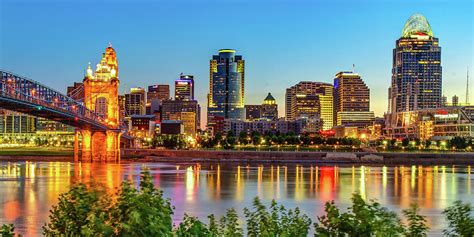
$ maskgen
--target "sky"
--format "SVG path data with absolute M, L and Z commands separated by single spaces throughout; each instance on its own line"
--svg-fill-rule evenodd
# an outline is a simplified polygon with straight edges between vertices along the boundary
M 88 63 L 97 64 L 110 41 L 116 50 L 119 64 L 120 93 L 125 93 L 132 87 L 146 87 L 152 84 L 172 84 L 182 73 L 194 75 L 197 99 L 203 108 L 201 117 L 205 118 L 209 80 L 209 60 L 220 48 L 234 48 L 246 61 L 245 104 L 261 104 L 269 91 L 277 100 L 280 115 L 284 116 L 284 99 L 285 89 L 301 81 L 332 82 L 336 72 L 352 70 L 353 65 L 371 90 L 371 109 L 380 117 L 387 109 L 387 92 L 391 81 L 392 51 L 407 19 L 414 13 L 421 13 L 427 18 L 442 48 L 443 92 L 449 98 L 456 94 L 464 102 L 466 86 L 466 73 L 468 66 L 474 78 L 474 0 L 389 0 L 329 1 L 279 0 L 188 0 L 93 0 L 0 0 L 0 68 L 31 78 L 55 89 L 63 91 L 75 81 L 81 81 Z M 471 100 L 474 104 L 474 79 L 470 82 Z

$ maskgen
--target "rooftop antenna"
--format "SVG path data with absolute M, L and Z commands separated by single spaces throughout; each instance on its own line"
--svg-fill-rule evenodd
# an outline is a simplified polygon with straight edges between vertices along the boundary
M 467 66 L 467 74 L 466 89 L 466 105 L 469 105 L 469 69 Z
M 355 68 L 355 64 L 352 65 L 353 73 L 356 73 Z

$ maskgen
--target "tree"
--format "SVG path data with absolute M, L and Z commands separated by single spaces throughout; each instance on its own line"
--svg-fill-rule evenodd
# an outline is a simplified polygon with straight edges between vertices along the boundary
M 173 211 L 169 200 L 163 198 L 162 192 L 154 187 L 149 171 L 143 171 L 140 180 L 139 188 L 137 189 L 128 181 L 124 181 L 121 186 L 115 194 L 116 200 L 109 195 L 102 189 L 91 187 L 81 184 L 74 187 L 68 192 L 60 195 L 59 203 L 51 208 L 50 221 L 43 228 L 43 234 L 47 236 L 170 236 L 172 233 L 172 217 Z
M 318 217 L 319 223 L 315 223 L 315 235 L 326 236 L 381 236 L 385 235 L 390 236 L 399 236 L 405 231 L 400 220 L 394 212 L 389 211 L 385 208 L 381 207 L 380 204 L 374 201 L 366 203 L 359 194 L 354 194 L 352 198 L 352 207 L 349 208 L 349 212 L 343 213 L 334 205 L 334 202 L 329 202 L 325 204 L 325 215 Z
M 408 138 L 404 138 L 402 141 L 402 146 L 404 147 L 408 147 L 410 140 Z
M 448 236 L 474 236 L 474 216 L 471 214 L 473 210 L 471 204 L 465 204 L 460 201 L 456 201 L 453 206 L 446 208 L 443 212 L 448 223 L 448 229 L 444 230 L 444 234 Z
M 468 142 L 466 138 L 460 137 L 453 137 L 449 142 L 450 146 L 451 146 L 457 149 L 466 149 L 468 145 Z
M 418 205 L 414 203 L 412 204 L 411 204 L 409 209 L 403 211 L 403 213 L 406 218 L 408 223 L 407 227 L 405 231 L 405 236 L 410 237 L 423 237 L 427 236 L 427 231 L 428 233 L 429 228 L 426 223 L 426 217 L 419 214 L 420 209 L 419 209 Z
M 244 209 L 244 214 L 246 218 L 247 228 L 247 235 L 252 237 L 253 236 L 307 236 L 311 223 L 310 217 L 301 214 L 299 209 L 291 210 L 291 209 L 287 211 L 283 206 L 278 206 L 276 202 L 273 199 L 268 212 L 265 205 L 263 205 L 258 197 L 255 197 L 253 204 L 253 210 Z
M 14 228 L 15 229 L 13 224 L 3 224 L 0 228 L 0 236 L 5 237 L 13 237 L 15 236 L 14 232 Z

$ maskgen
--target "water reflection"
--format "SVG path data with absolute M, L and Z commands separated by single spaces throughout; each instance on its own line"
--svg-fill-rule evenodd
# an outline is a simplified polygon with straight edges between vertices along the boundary
M 42 226 L 47 219 L 49 209 L 57 200 L 59 194 L 67 191 L 75 183 L 82 182 L 94 185 L 102 185 L 112 193 L 124 178 L 138 183 L 140 172 L 146 167 L 150 169 L 155 184 L 163 190 L 166 197 L 170 197 L 175 208 L 175 221 L 180 220 L 185 212 L 204 218 L 211 213 L 222 215 L 226 209 L 233 207 L 240 211 L 245 207 L 250 207 L 253 197 L 259 196 L 266 202 L 275 199 L 289 207 L 299 206 L 307 214 L 313 218 L 323 213 L 324 202 L 334 200 L 343 207 L 349 207 L 352 193 L 357 192 L 367 199 L 376 199 L 389 208 L 398 211 L 408 207 L 412 202 L 416 202 L 427 216 L 434 233 L 439 233 L 445 224 L 440 212 L 456 200 L 470 201 L 474 200 L 472 192 L 473 184 L 471 167 L 441 166 L 410 166 L 388 167 L 351 166 L 347 167 L 304 165 L 244 165 L 222 164 L 193 164 L 185 165 L 140 163 L 112 164 L 68 163 L 63 162 L 0 162 L 0 223 L 15 223 L 19 231 L 26 236 L 36 236 L 40 234 Z

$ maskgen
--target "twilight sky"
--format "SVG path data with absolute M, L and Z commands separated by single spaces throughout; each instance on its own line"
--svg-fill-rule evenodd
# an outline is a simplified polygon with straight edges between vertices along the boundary
M 172 84 L 181 72 L 195 76 L 197 97 L 203 108 L 203 118 L 206 110 L 209 76 L 209 60 L 220 48 L 233 48 L 246 59 L 246 104 L 260 104 L 269 91 L 278 101 L 280 116 L 284 114 L 284 90 L 302 80 L 332 82 L 337 71 L 352 70 L 352 64 L 371 90 L 371 109 L 381 116 L 387 108 L 387 91 L 391 78 L 392 50 L 407 19 L 414 13 L 421 13 L 427 18 L 442 48 L 443 90 L 448 99 L 456 93 L 464 103 L 465 93 L 466 70 L 468 66 L 474 78 L 474 0 L 362 0 L 356 1 L 252 0 L 188 0 L 116 0 L 0 0 L 0 68 L 26 76 L 62 91 L 75 81 L 81 81 L 88 61 L 95 65 L 110 41 L 117 52 L 122 93 L 133 87 L 164 83 Z M 474 79 L 471 79 L 471 102 L 474 102 Z

